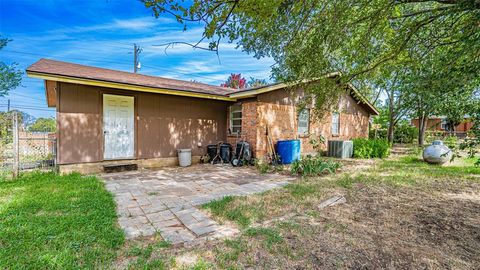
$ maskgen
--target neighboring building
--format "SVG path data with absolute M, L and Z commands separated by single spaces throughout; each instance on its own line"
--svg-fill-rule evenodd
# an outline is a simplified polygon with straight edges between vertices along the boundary
M 447 125 L 447 117 L 443 116 L 431 116 L 427 121 L 426 130 L 435 131 L 440 131 L 449 132 Z M 455 127 L 455 134 L 458 136 L 462 137 L 466 136 L 467 132 L 473 127 L 473 123 L 469 118 L 465 117 L 465 120 L 461 123 Z M 411 120 L 411 124 L 418 128 L 419 128 L 419 118 L 415 118 Z
M 328 139 L 349 139 L 359 137 L 368 137 L 369 116 L 378 114 L 377 110 L 361 96 L 353 86 L 349 85 L 349 93 L 342 96 L 338 107 L 319 121 L 314 121 L 309 107 L 298 113 L 295 100 L 302 98 L 302 90 L 286 91 L 286 84 L 276 84 L 243 90 L 237 90 L 203 84 L 92 67 L 45 59 L 41 59 L 26 69 L 30 77 L 44 79 L 48 106 L 57 108 L 57 162 L 62 172 L 79 171 L 86 173 L 101 172 L 105 164 L 116 164 L 128 162 L 136 163 L 141 167 L 157 167 L 177 164 L 177 148 L 191 148 L 194 162 L 206 152 L 206 146 L 221 141 L 236 142 L 238 138 L 245 138 L 252 146 L 253 155 L 260 159 L 267 153 L 266 134 L 267 126 L 273 140 L 301 138 L 303 153 L 314 152 L 307 139 L 311 134 L 322 135 Z

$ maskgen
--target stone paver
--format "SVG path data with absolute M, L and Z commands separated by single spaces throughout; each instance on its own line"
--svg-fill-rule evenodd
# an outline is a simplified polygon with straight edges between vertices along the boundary
M 228 237 L 237 233 L 236 229 L 217 223 L 196 207 L 205 203 L 231 195 L 236 196 L 242 196 L 257 193 L 284 186 L 292 179 L 279 174 L 261 175 L 254 169 L 246 167 L 237 168 L 226 165 L 214 165 L 205 164 L 182 168 L 166 168 L 159 170 L 147 170 L 108 174 L 102 176 L 105 182 L 106 188 L 115 195 L 120 225 L 129 239 L 144 236 L 151 236 L 158 232 L 168 241 L 174 244 L 184 243 L 189 244 L 216 238 Z

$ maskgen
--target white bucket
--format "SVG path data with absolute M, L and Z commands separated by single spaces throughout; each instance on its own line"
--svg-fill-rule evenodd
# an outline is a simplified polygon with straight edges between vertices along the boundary
M 184 167 L 190 166 L 191 164 L 191 149 L 178 149 L 178 152 L 179 166 Z

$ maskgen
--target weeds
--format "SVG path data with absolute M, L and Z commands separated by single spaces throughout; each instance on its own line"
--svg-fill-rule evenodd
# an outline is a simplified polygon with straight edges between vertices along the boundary
M 222 216 L 231 221 L 235 222 L 239 225 L 243 227 L 250 225 L 251 221 L 249 217 L 244 214 L 246 206 L 236 206 L 238 207 L 233 206 L 234 197 L 230 196 L 227 196 L 219 200 L 215 200 L 203 205 L 202 204 L 202 208 L 211 210 L 212 214 L 219 216 Z
M 268 249 L 271 249 L 274 244 L 282 243 L 283 239 L 280 234 L 276 230 L 269 228 L 250 228 L 245 231 L 245 235 L 252 237 L 255 237 L 260 236 L 264 237 L 265 244 Z
M 285 188 L 290 191 L 291 194 L 296 197 L 303 197 L 309 194 L 315 193 L 315 189 L 313 186 L 309 186 L 300 184 L 288 184 Z
M 310 176 L 323 174 L 330 173 L 335 173 L 341 166 L 341 164 L 330 160 L 326 160 L 320 157 L 305 156 L 300 160 L 294 162 L 291 167 L 291 174 L 297 174 L 305 176 Z
M 385 158 L 389 156 L 390 152 L 390 145 L 388 141 L 383 139 L 369 139 L 359 138 L 353 140 L 353 156 L 356 158 Z

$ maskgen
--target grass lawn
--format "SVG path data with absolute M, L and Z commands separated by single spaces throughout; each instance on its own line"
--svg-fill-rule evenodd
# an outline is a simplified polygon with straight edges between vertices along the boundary
M 150 262 L 161 265 L 160 269 L 172 268 L 177 269 L 314 269 L 389 268 L 412 269 L 475 269 L 480 263 L 480 168 L 472 166 L 471 160 L 462 159 L 449 166 L 435 166 L 424 163 L 416 155 L 384 160 L 362 161 L 345 167 L 343 172 L 336 175 L 303 178 L 281 189 L 274 190 L 258 195 L 243 197 L 228 197 L 202 206 L 219 222 L 235 225 L 241 229 L 240 235 L 233 239 L 208 243 L 199 247 L 188 247 L 152 248 L 153 244 L 135 243 L 149 251 L 147 256 L 132 257 L 129 268 L 136 269 L 153 268 Z M 347 203 L 318 210 L 318 204 L 336 194 L 346 195 Z
M 109 268 L 124 240 L 123 232 L 117 227 L 116 222 L 115 204 L 111 194 L 106 191 L 102 182 L 94 177 L 83 177 L 78 174 L 73 174 L 61 176 L 53 173 L 28 173 L 21 176 L 18 180 L 12 181 L 0 180 L 0 269 L 50 269 Z
M 16 181 L 0 181 L 0 269 L 68 269 L 89 268 L 152 269 L 344 269 L 358 268 L 443 269 L 475 269 L 480 263 L 480 168 L 472 166 L 474 160 L 460 159 L 448 166 L 435 166 L 424 163 L 415 155 L 383 160 L 362 160 L 345 166 L 339 174 L 301 178 L 283 188 L 245 197 L 228 197 L 204 205 L 203 209 L 219 222 L 240 228 L 240 234 L 233 239 L 212 241 L 200 246 L 187 247 L 171 246 L 158 235 L 124 242 L 123 232 L 116 225 L 115 205 L 112 196 L 104 188 L 103 183 L 94 177 L 83 177 L 77 174 L 62 176 L 51 173 L 37 173 L 25 174 Z M 348 202 L 319 210 L 318 205 L 326 199 L 339 194 L 344 195 Z

